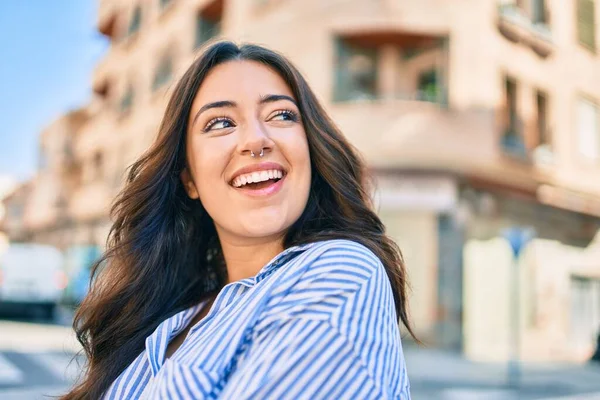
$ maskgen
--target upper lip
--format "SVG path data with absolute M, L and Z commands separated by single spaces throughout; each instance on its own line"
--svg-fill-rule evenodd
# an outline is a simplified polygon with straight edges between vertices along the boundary
M 271 162 L 260 162 L 262 163 L 248 165 L 237 170 L 233 174 L 229 181 L 231 183 L 236 178 L 241 175 L 244 174 L 261 171 L 270 170 L 281 170 L 285 175 L 286 171 L 283 166 L 277 163 Z

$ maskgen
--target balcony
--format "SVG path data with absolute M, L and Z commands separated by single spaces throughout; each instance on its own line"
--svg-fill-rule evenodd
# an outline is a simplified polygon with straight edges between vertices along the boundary
M 499 138 L 499 147 L 503 157 L 517 161 L 525 167 L 528 168 L 534 167 L 540 171 L 544 170 L 548 171 L 554 166 L 554 154 L 551 143 L 552 131 L 550 127 L 546 126 L 545 117 L 541 119 L 534 118 L 526 120 L 516 114 L 516 110 L 510 113 L 507 108 L 502 108 L 499 113 L 501 116 L 500 124 L 502 127 L 500 130 L 501 134 Z
M 377 168 L 403 168 L 425 170 L 429 169 L 465 172 L 497 160 L 497 147 L 489 133 L 493 128 L 493 119 L 491 114 L 478 111 L 452 111 L 433 103 L 421 101 L 393 99 L 386 100 L 359 101 L 334 104 L 331 108 L 332 116 L 344 134 L 360 151 L 371 166 Z M 471 151 L 476 148 L 476 152 Z
M 498 135 L 493 134 L 497 129 L 496 112 L 492 110 L 455 110 L 446 108 L 434 103 L 422 101 L 390 99 L 356 101 L 332 104 L 329 108 L 332 117 L 346 138 L 358 149 L 370 168 L 377 170 L 398 170 L 444 172 L 495 185 L 529 191 L 534 190 L 544 173 L 532 168 L 531 163 L 511 162 L 499 140 Z M 507 146 L 519 153 L 519 144 L 508 141 Z
M 116 63 L 115 60 L 115 50 L 112 46 L 104 55 L 102 59 L 96 64 L 92 73 L 92 87 L 94 94 L 101 98 L 107 98 L 109 95 L 111 90 L 114 67 Z
M 500 145 L 504 154 L 514 159 L 530 164 L 532 164 L 539 168 L 552 168 L 555 163 L 555 156 L 551 147 L 547 144 L 541 144 L 533 148 L 529 148 L 527 147 L 523 138 L 517 135 L 508 134 L 501 137 Z
M 346 102 L 388 100 L 401 100 L 433 103 L 446 106 L 448 97 L 447 89 L 448 65 L 448 39 L 444 37 L 409 34 L 402 32 L 365 32 L 337 37 L 334 69 L 335 79 L 332 96 L 334 102 Z
M 414 92 L 394 92 L 393 98 L 400 100 L 413 101 L 431 103 L 444 107 L 447 106 L 447 101 L 448 95 L 447 88 L 442 86 L 435 82 L 425 85 L 420 85 Z
M 98 18 L 97 23 L 99 32 L 111 39 L 114 39 L 117 22 L 117 15 L 118 15 L 116 2 L 113 0 L 100 0 L 98 10 Z
M 530 160 L 529 153 L 525 143 L 524 138 L 513 130 L 509 130 L 503 134 L 501 138 L 500 143 L 502 149 L 505 154 L 522 161 L 529 162 Z
M 517 43 L 521 43 L 531 48 L 537 54 L 542 57 L 547 57 L 554 51 L 554 42 L 551 30 L 547 24 L 543 22 L 535 22 L 520 8 L 513 4 L 501 4 L 498 8 L 498 28 L 501 34 L 511 41 Z

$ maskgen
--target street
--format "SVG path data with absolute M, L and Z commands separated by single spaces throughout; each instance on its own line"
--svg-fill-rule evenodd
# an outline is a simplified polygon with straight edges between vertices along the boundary
M 404 347 L 405 357 L 411 383 L 412 399 L 470 400 L 475 399 L 507 400 L 512 399 L 551 400 L 585 400 L 600 399 L 600 365 L 574 365 L 568 364 L 545 365 L 524 364 L 520 387 L 513 388 L 506 386 L 506 365 L 497 363 L 477 363 L 464 359 L 460 354 L 431 348 L 419 347 L 407 342 Z M 72 312 L 64 308 L 60 308 L 54 321 L 5 319 L 0 321 L 0 400 L 39 400 L 64 393 L 80 373 L 83 358 L 73 358 L 80 348 L 71 329 Z
M 76 378 L 81 368 L 81 358 L 74 359 L 75 354 L 80 350 L 71 327 L 72 314 L 68 309 L 60 308 L 57 313 L 55 320 L 50 322 L 37 320 L 13 319 L 6 319 L 0 320 L 0 400 L 25 400 L 44 399 L 64 393 L 69 386 Z
M 478 363 L 465 359 L 459 354 L 436 349 L 420 347 L 408 344 L 405 347 L 405 356 L 411 384 L 411 392 L 413 399 L 468 400 L 510 400 L 514 399 L 525 400 L 600 400 L 600 365 L 548 364 L 523 364 L 520 384 L 516 387 L 508 387 L 506 377 L 506 363 Z

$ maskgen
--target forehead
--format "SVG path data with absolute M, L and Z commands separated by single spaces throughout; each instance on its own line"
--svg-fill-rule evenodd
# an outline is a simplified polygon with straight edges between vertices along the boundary
M 241 101 L 245 98 L 254 102 L 258 102 L 260 95 L 271 94 L 285 94 L 293 97 L 292 92 L 281 76 L 271 68 L 255 61 L 239 60 L 234 60 L 219 65 L 215 67 L 209 72 L 198 90 L 192 109 L 193 110 L 199 109 L 203 104 L 214 101 L 233 100 Z

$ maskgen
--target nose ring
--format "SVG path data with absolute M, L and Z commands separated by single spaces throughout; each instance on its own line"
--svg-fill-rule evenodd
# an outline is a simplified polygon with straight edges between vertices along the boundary
M 260 152 L 259 157 L 263 157 L 264 155 L 264 148 L 262 148 Z M 256 155 L 251 149 L 251 157 L 253 157 L 253 159 Z

